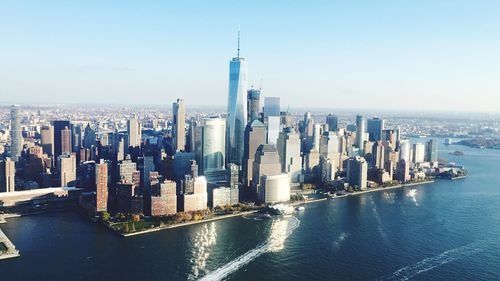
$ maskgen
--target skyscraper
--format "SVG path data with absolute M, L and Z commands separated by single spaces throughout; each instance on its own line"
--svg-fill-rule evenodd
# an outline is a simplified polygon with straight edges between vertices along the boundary
M 425 161 L 425 145 L 421 143 L 415 143 L 414 145 L 413 143 L 412 155 L 412 159 L 413 163 L 420 163 Z
M 60 131 L 61 139 L 61 154 L 65 154 L 66 153 L 68 154 L 72 152 L 72 142 L 71 131 L 69 127 L 65 127 L 64 129 Z
M 264 102 L 264 118 L 267 118 L 271 116 L 280 116 L 280 98 L 278 97 L 265 97 Z
M 58 162 L 60 182 L 60 186 L 65 187 L 70 186 L 74 186 L 76 179 L 76 158 L 74 154 L 63 154 L 58 157 Z
M 0 160 L 0 192 L 14 192 L 15 190 L 15 162 L 9 158 L 8 158 L 4 160 Z
M 245 132 L 244 150 L 243 173 L 243 181 L 246 186 L 250 186 L 250 181 L 252 180 L 253 164 L 255 157 L 256 152 L 258 148 L 261 144 L 266 144 L 267 132 L 266 128 L 264 124 L 258 120 L 255 120 L 247 125 Z
M 435 162 L 438 161 L 438 147 L 437 140 L 435 139 L 431 139 L 427 142 L 426 147 L 426 157 L 425 161 L 431 162 Z
M 281 160 L 282 172 L 289 174 L 290 178 L 290 182 L 296 184 L 302 182 L 302 167 L 301 144 L 301 140 L 299 134 L 295 132 L 292 128 L 287 128 L 283 131 L 279 135 L 277 146 L 278 150 Z
M 255 155 L 255 159 L 253 165 L 253 170 L 252 187 L 253 191 L 256 195 L 260 194 L 259 190 L 261 186 L 262 175 L 263 176 L 277 175 L 281 174 L 281 163 L 279 153 L 274 145 L 267 144 L 263 144 L 258 147 Z
M 43 152 L 47 154 L 49 157 L 53 156 L 54 150 L 54 130 L 53 126 L 49 125 L 47 126 L 43 126 L 41 129 L 41 143 L 43 150 Z
M 66 128 L 70 128 L 70 122 L 66 120 L 57 120 L 53 122 L 54 138 L 54 160 L 57 160 L 62 153 L 62 137 L 61 132 Z
M 243 154 L 243 146 L 244 130 L 247 123 L 247 107 L 246 103 L 247 85 L 247 63 L 245 59 L 240 57 L 239 30 L 238 33 L 238 49 L 237 56 L 230 61 L 230 69 L 227 114 L 227 139 L 228 161 L 241 165 Z
M 83 146 L 84 148 L 88 148 L 88 149 L 92 148 L 93 145 L 94 147 L 96 140 L 96 136 L 95 132 L 90 126 L 88 123 L 84 131 Z
M 96 212 L 100 212 L 107 211 L 108 191 L 108 164 L 101 159 L 101 162 L 95 166 L 96 191 Z
M 254 120 L 258 119 L 260 115 L 260 97 L 261 91 L 258 89 L 249 89 L 247 95 L 247 101 L 248 119 L 248 123 L 250 123 Z
M 137 118 L 135 117 L 133 118 L 128 120 L 127 123 L 127 129 L 129 141 L 128 140 L 128 145 L 132 147 L 140 147 L 141 143 L 141 127 Z
M 185 142 L 186 138 L 185 129 L 185 110 L 184 99 L 177 99 L 177 102 L 173 103 L 173 127 L 174 135 L 173 133 L 174 145 L 174 151 L 185 151 Z
M 23 141 L 22 130 L 20 120 L 20 107 L 17 105 L 12 105 L 11 110 L 11 123 L 10 142 L 10 146 L 11 154 L 13 161 L 18 161 L 19 157 L 21 156 L 21 152 L 23 147 Z
M 367 180 L 368 168 L 367 163 L 364 158 L 358 156 L 348 160 L 347 171 L 347 180 L 350 186 L 356 188 L 360 190 L 365 190 L 367 186 Z
M 410 161 L 412 157 L 411 152 L 411 144 L 409 140 L 400 140 L 399 143 L 399 160 L 405 160 L 406 165 L 409 165 Z
M 202 121 L 203 130 L 202 135 L 202 155 L 201 159 L 202 161 L 201 165 L 204 173 L 209 171 L 220 170 L 224 170 L 225 166 L 225 120 L 220 118 L 208 118 L 203 120 Z
M 267 119 L 267 143 L 270 144 L 276 145 L 281 129 L 280 117 L 278 116 L 269 116 Z
M 337 116 L 332 114 L 328 114 L 328 116 L 326 118 L 326 124 L 328 124 L 328 130 L 331 131 L 337 131 L 338 129 L 338 118 Z
M 365 119 L 363 116 L 359 115 L 357 115 L 356 118 L 356 129 L 357 127 L 356 134 L 356 146 L 358 147 L 359 151 L 359 155 L 364 155 L 363 150 L 365 138 Z
M 382 140 L 383 135 L 382 135 L 384 128 L 384 120 L 382 119 L 377 118 L 367 119 L 367 131 L 369 134 L 369 141 L 373 142 Z

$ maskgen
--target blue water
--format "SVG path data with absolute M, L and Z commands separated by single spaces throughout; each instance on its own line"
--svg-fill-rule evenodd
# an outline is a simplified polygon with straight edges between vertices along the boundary
M 465 165 L 469 171 L 469 178 L 455 181 L 442 180 L 428 185 L 378 192 L 312 204 L 296 216 L 274 220 L 258 220 L 247 218 L 237 218 L 127 238 L 120 238 L 102 227 L 88 222 L 73 213 L 59 213 L 13 219 L 0 226 L 21 252 L 21 258 L 0 261 L 0 280 L 197 280 L 335 280 L 500 280 L 500 150 L 480 150 L 457 146 L 440 146 L 440 157 Z M 466 156 L 451 156 L 448 151 L 463 150 Z

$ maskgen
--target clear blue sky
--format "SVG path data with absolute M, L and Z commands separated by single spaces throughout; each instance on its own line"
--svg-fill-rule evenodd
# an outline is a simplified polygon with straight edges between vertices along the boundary
M 236 54 L 236 32 L 239 24 L 242 32 L 242 54 L 249 62 L 249 81 L 257 86 L 263 78 L 263 95 L 280 96 L 283 106 L 304 107 L 395 109 L 401 108 L 482 111 L 500 111 L 500 1 L 467 0 L 321 1 L 37 1 L 5 0 L 0 2 L 0 102 L 91 102 L 170 105 L 176 97 L 184 97 L 188 105 L 227 105 L 228 61 Z

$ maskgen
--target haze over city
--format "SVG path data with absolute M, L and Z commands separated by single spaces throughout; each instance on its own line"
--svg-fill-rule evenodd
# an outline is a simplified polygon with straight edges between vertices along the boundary
M 0 62 L 0 103 L 73 103 L 167 104 L 182 95 L 189 106 L 225 106 L 228 88 L 227 76 L 228 62 L 236 53 L 236 36 L 239 25 L 241 29 L 241 55 L 249 61 L 249 86 L 262 87 L 263 96 L 280 96 L 284 106 L 319 108 L 439 110 L 450 111 L 498 111 L 500 86 L 497 80 L 500 73 L 500 38 L 497 33 L 500 28 L 500 3 L 496 1 L 316 1 L 313 6 L 307 2 L 275 1 L 254 1 L 246 3 L 231 1 L 192 1 L 160 3 L 156 2 L 136 3 L 129 1 L 79 1 L 68 3 L 53 1 L 5 1 L 0 4 Z

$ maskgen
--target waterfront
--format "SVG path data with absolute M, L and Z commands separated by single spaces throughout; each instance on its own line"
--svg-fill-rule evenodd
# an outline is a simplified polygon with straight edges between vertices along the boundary
M 90 223 L 75 213 L 53 213 L 10 219 L 0 227 L 21 252 L 21 257 L 0 262 L 0 271 L 4 280 L 177 280 L 196 279 L 205 276 L 209 281 L 223 278 L 233 280 L 278 280 L 406 280 L 496 280 L 500 279 L 500 270 L 497 266 L 500 262 L 500 194 L 498 166 L 500 162 L 500 150 L 481 150 L 452 145 L 440 147 L 440 156 L 464 165 L 470 170 L 467 178 L 455 181 L 441 180 L 425 185 L 387 190 L 314 203 L 306 205 L 306 210 L 284 220 L 258 220 L 240 217 L 162 231 L 125 239 L 115 235 L 100 225 Z M 465 156 L 448 155 L 449 151 L 464 150 Z

